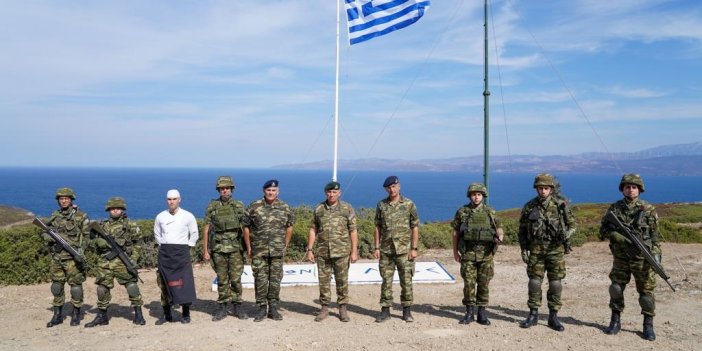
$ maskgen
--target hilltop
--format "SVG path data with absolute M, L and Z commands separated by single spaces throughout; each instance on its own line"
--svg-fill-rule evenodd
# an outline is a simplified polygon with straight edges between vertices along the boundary
M 0 205 L 0 229 L 31 222 L 34 216 L 32 212 L 26 210 L 8 206 L 4 205 Z

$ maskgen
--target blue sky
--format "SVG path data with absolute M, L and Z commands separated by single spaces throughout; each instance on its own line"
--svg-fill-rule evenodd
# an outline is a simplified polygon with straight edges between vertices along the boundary
M 328 0 L 148 1 L 64 1 L 4 1 L 0 21 L 0 166 L 167 166 L 251 168 L 332 159 L 336 27 L 336 3 Z M 493 154 L 571 154 L 594 151 L 636 151 L 654 146 L 701 141 L 702 129 L 702 5 L 700 1 L 631 0 L 493 1 L 490 28 L 491 149 Z M 435 0 L 424 18 L 407 28 L 351 47 L 341 43 L 340 159 L 372 157 L 406 159 L 441 158 L 482 155 L 483 83 L 483 1 Z M 342 39 L 347 30 L 342 16 Z

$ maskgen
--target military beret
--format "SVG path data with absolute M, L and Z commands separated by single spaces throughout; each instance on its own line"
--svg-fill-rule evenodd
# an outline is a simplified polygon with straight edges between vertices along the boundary
M 279 184 L 278 180 L 274 179 L 273 179 L 266 181 L 263 185 L 263 189 L 266 189 L 270 187 L 278 187 L 279 185 Z
M 395 184 L 399 183 L 399 180 L 397 176 L 390 176 L 386 178 L 383 184 L 383 187 L 387 187 L 392 185 Z
M 339 190 L 340 188 L 340 183 L 336 182 L 337 181 L 332 181 L 328 183 L 327 183 L 324 188 L 325 191 L 332 190 Z

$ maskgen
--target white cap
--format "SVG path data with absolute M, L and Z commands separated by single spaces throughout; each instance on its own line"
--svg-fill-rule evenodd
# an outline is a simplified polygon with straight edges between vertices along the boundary
M 178 190 L 174 189 L 172 189 L 167 192 L 167 198 L 180 198 L 180 194 Z

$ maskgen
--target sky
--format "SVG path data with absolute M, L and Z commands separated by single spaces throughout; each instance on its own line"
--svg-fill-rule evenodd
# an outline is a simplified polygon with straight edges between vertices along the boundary
M 337 4 L 331 0 L 143 1 L 10 1 L 3 1 L 0 22 L 0 166 L 87 166 L 257 168 L 333 159 Z M 555 0 L 549 1 L 491 0 L 489 22 L 490 154 L 495 155 L 567 155 L 585 152 L 632 152 L 662 145 L 699 142 L 702 136 L 702 2 L 695 0 Z M 423 18 L 409 27 L 350 47 L 346 42 L 346 20 L 342 15 L 339 63 L 339 159 L 383 158 L 411 160 L 471 156 L 483 154 L 483 0 L 434 0 Z

